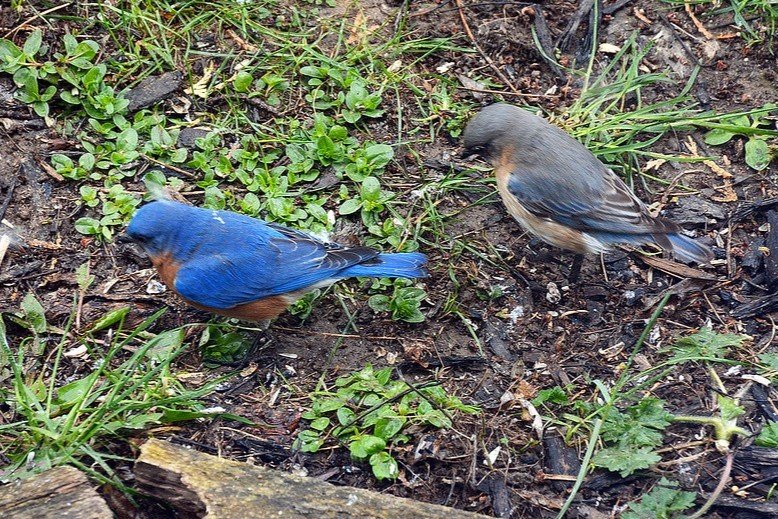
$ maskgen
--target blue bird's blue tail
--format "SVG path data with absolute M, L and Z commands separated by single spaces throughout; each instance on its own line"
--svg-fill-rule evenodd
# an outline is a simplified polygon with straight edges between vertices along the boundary
M 672 251 L 676 258 L 685 262 L 694 261 L 700 263 L 706 263 L 713 259 L 714 255 L 711 249 L 690 238 L 680 234 L 674 233 L 666 234 L 672 245 Z
M 427 259 L 426 255 L 419 253 L 383 253 L 367 261 L 352 266 L 340 272 L 338 276 L 343 278 L 350 277 L 381 277 L 420 278 L 429 276 L 426 267 Z

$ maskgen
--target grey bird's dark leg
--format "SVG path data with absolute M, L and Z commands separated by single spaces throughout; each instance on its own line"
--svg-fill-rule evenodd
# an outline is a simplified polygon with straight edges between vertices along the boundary
M 584 258 L 584 254 L 573 254 L 573 260 L 568 277 L 569 282 L 576 283 L 579 279 Z

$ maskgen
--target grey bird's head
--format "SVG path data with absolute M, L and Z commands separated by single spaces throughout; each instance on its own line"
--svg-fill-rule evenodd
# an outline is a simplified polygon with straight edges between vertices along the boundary
M 495 103 L 484 108 L 470 120 L 464 132 L 465 155 L 477 154 L 493 163 L 500 158 L 507 146 L 513 151 L 523 149 L 532 145 L 536 133 L 545 129 L 550 126 L 544 119 L 518 107 L 503 103 Z

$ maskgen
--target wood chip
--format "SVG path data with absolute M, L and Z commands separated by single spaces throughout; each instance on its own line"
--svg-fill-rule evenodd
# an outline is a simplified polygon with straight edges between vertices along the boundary
M 668 274 L 681 278 L 689 278 L 703 280 L 716 281 L 717 277 L 700 270 L 688 266 L 681 263 L 655 256 L 649 256 L 644 254 L 636 253 L 633 255 L 648 265 Z
M 75 468 L 66 465 L 48 470 L 24 481 L 15 481 L 0 488 L 0 517 L 23 519 L 50 519 L 66 517 L 72 519 L 112 519 L 113 514 L 105 502 L 97 493 L 85 475 Z
M 633 11 L 633 15 L 640 20 L 645 23 L 649 25 L 651 25 L 653 22 L 645 16 L 645 12 L 644 9 L 640 8 L 635 8 Z
M 599 45 L 598 50 L 599 52 L 607 54 L 617 54 L 622 49 L 619 46 L 604 42 Z
M 716 36 L 706 29 L 702 23 L 698 20 L 694 14 L 689 0 L 686 0 L 685 5 L 685 10 L 694 24 L 701 34 L 702 34 L 707 38 L 713 40 Z
M 56 171 L 52 166 L 40 159 L 36 159 L 36 161 L 41 168 L 50 176 L 59 182 L 63 182 L 65 179 L 63 176 L 56 172 Z

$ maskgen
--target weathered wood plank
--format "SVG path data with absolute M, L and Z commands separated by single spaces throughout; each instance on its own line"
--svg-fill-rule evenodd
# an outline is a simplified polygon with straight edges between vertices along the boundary
M 51 469 L 29 479 L 10 483 L 0 488 L 0 517 L 8 519 L 109 519 L 113 517 L 113 513 L 95 490 L 84 474 L 75 468 L 66 466 Z
M 369 519 L 410 517 L 424 519 L 473 519 L 484 516 L 454 509 L 351 487 L 338 487 L 316 479 L 297 476 L 283 472 L 224 459 L 195 451 L 163 441 L 152 439 L 144 444 L 135 465 L 135 474 L 139 490 L 168 503 L 178 510 L 203 516 L 224 519 L 252 517 L 314 518 L 319 519 L 356 517 Z

